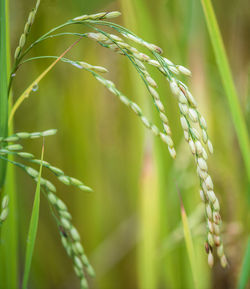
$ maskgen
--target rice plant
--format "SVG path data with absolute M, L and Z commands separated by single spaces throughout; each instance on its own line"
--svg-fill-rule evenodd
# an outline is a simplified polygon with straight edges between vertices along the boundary
M 37 89 L 44 77 L 60 62 L 88 72 L 123 104 L 138 116 L 138 120 L 155 136 L 159 138 L 166 146 L 171 157 L 175 159 L 178 152 L 175 148 L 171 129 L 163 99 L 171 95 L 160 95 L 158 91 L 158 85 L 151 74 L 151 68 L 155 69 L 169 85 L 171 92 L 179 107 L 179 113 L 176 117 L 180 122 L 186 143 L 189 147 L 196 166 L 198 179 L 200 186 L 200 196 L 203 203 L 206 220 L 206 226 L 205 249 L 210 267 L 214 266 L 214 248 L 220 260 L 221 266 L 225 268 L 228 264 L 221 235 L 221 223 L 220 206 L 209 170 L 207 162 L 209 154 L 213 154 L 213 146 L 208 134 L 208 130 L 206 121 L 199 109 L 197 101 L 183 79 L 190 78 L 192 74 L 190 70 L 182 65 L 176 64 L 164 56 L 163 50 L 158 46 L 149 42 L 122 26 L 110 20 L 119 16 L 121 12 L 115 11 L 77 16 L 51 29 L 35 40 L 28 41 L 32 26 L 39 11 L 40 0 L 38 0 L 29 15 L 19 40 L 12 59 L 13 64 L 10 70 L 6 62 L 7 56 L 6 36 L 5 1 L 1 0 L 1 69 L 3 73 L 1 77 L 0 118 L 0 147 L 1 189 L 4 193 L 0 215 L 0 225 L 8 218 L 8 193 L 4 189 L 7 164 L 15 166 L 25 172 L 37 186 L 36 196 L 41 191 L 47 200 L 52 215 L 57 225 L 63 247 L 72 261 L 75 273 L 80 281 L 80 288 L 88 288 L 88 276 L 94 277 L 95 273 L 84 250 L 79 233 L 73 224 L 72 217 L 65 203 L 61 200 L 53 183 L 42 176 L 42 170 L 48 170 L 54 174 L 60 182 L 67 186 L 73 186 L 83 191 L 93 192 L 91 188 L 83 182 L 69 175 L 55 165 L 37 157 L 30 152 L 23 149 L 22 141 L 48 137 L 56 134 L 57 129 L 50 129 L 40 132 L 25 132 L 21 131 L 9 133 L 17 110 Z M 149 119 L 138 104 L 120 91 L 115 83 L 104 76 L 108 71 L 105 67 L 88 63 L 86 59 L 76 60 L 67 57 L 67 53 L 74 47 L 84 41 L 84 39 L 89 39 L 102 47 L 127 58 L 143 82 L 151 99 L 151 103 L 157 113 L 161 126 L 159 126 Z M 35 79 L 12 104 L 11 100 L 12 85 L 22 66 L 29 62 L 51 58 L 52 63 Z M 77 39 L 59 55 L 38 55 L 34 57 L 28 56 L 31 50 L 50 39 L 55 40 L 64 37 L 71 37 Z M 31 263 L 35 237 L 31 243 L 27 245 L 28 258 Z M 23 288 L 27 288 L 28 282 L 29 269 L 24 273 Z M 72 32 L 75 27 L 81 28 L 82 32 Z M 184 231 L 185 235 L 189 236 L 190 245 L 190 231 Z M 8 102 L 11 108 L 8 113 Z M 35 168 L 40 166 L 40 172 Z M 36 208 L 39 212 L 39 202 Z M 184 219 L 186 225 L 186 214 Z

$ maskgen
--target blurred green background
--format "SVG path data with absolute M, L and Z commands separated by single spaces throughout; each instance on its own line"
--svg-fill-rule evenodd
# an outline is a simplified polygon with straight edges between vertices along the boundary
M 208 123 L 208 131 L 216 151 L 209 161 L 210 170 L 222 208 L 224 242 L 230 265 L 226 270 L 221 269 L 218 260 L 211 271 L 208 267 L 204 246 L 206 227 L 199 195 L 199 185 L 193 159 L 183 138 L 175 99 L 171 96 L 167 83 L 160 74 L 151 73 L 157 81 L 168 114 L 177 150 L 177 159 L 173 162 L 168 154 L 167 147 L 163 145 L 144 129 L 138 118 L 125 107 L 89 74 L 65 63 L 59 63 L 40 84 L 38 92 L 33 92 L 17 112 L 15 120 L 15 131 L 39 131 L 51 128 L 58 128 L 58 134 L 45 140 L 45 159 L 63 169 L 66 174 L 77 177 L 94 189 L 94 193 L 86 193 L 63 186 L 50 176 L 57 186 L 59 195 L 67 204 L 73 216 L 73 222 L 79 230 L 88 256 L 96 271 L 96 278 L 90 281 L 91 288 L 110 289 L 154 289 L 158 288 L 181 289 L 193 288 L 192 276 L 181 226 L 180 205 L 176 185 L 180 189 L 187 214 L 192 217 L 192 232 L 196 253 L 199 288 L 235 288 L 239 274 L 249 231 L 249 200 L 247 196 L 247 179 L 227 102 L 208 35 L 200 0 L 121 0 L 117 1 L 99 0 L 42 0 L 29 40 L 34 40 L 51 28 L 79 15 L 104 11 L 119 10 L 123 16 L 114 21 L 127 27 L 139 35 L 163 48 L 165 56 L 176 63 L 186 65 L 194 72 L 189 84 Z M 78 288 L 78 281 L 74 274 L 71 263 L 62 246 L 56 225 L 50 214 L 46 199 L 42 199 L 38 234 L 31 272 L 30 288 L 41 289 L 57 289 Z M 214 5 L 243 109 L 247 120 L 250 121 L 249 110 L 249 48 L 250 15 L 249 2 L 245 0 L 234 1 L 216 0 Z M 109 69 L 108 75 L 127 96 L 139 103 L 151 120 L 159 122 L 149 95 L 145 89 L 142 82 L 127 59 L 84 39 L 68 55 L 71 59 L 86 61 L 94 65 L 103 65 Z M 35 187 L 34 183 L 21 171 L 16 171 L 18 187 L 18 216 L 20 260 L 20 267 L 23 268 L 25 246 Z M 28 14 L 35 2 L 27 0 L 10 0 L 10 30 L 12 53 L 16 47 Z M 13 92 L 15 99 L 48 66 L 51 60 L 37 60 L 22 67 L 15 78 Z M 33 49 L 30 56 L 47 55 L 59 55 L 75 40 L 70 36 L 47 40 Z M 24 142 L 25 150 L 40 155 L 41 141 Z M 73 31 L 87 31 L 80 27 Z

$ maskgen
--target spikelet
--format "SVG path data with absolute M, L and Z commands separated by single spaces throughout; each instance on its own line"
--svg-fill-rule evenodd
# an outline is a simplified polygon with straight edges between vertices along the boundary
M 85 254 L 84 249 L 81 243 L 80 236 L 77 230 L 73 225 L 71 220 L 72 218 L 71 214 L 68 211 L 67 207 L 63 201 L 57 197 L 54 193 L 47 189 L 46 190 L 47 198 L 49 202 L 52 206 L 57 216 L 57 221 L 61 238 L 62 244 L 66 251 L 68 255 L 73 261 L 73 267 L 75 272 L 77 276 L 80 280 L 81 289 L 88 288 L 88 285 L 84 269 L 92 278 L 95 274 L 94 271 L 88 260 L 87 256 Z
M 33 23 L 38 9 L 40 4 L 40 0 L 37 0 L 36 5 L 29 14 L 27 21 L 24 27 L 24 30 L 19 40 L 19 44 L 16 49 L 14 55 L 14 59 L 17 61 L 20 55 L 21 51 L 23 48 L 26 42 L 27 37 L 30 31 L 31 27 Z
M 5 195 L 2 200 L 1 206 L 0 221 L 0 225 L 7 219 L 9 210 L 8 207 L 9 199 L 8 195 Z
M 212 179 L 208 172 L 208 167 L 207 162 L 208 156 L 206 152 L 206 148 L 211 153 L 213 153 L 213 147 L 211 142 L 208 138 L 206 121 L 197 109 L 197 104 L 194 108 L 193 102 L 193 98 L 187 88 L 187 87 L 174 79 L 170 83 L 170 88 L 173 94 L 178 98 L 181 117 L 180 117 L 182 129 L 183 129 L 185 138 L 188 143 L 197 165 L 197 172 L 201 185 L 200 197 L 205 204 L 205 208 L 208 225 L 208 230 L 207 241 L 209 245 L 208 258 L 208 263 L 211 268 L 214 262 L 212 248 L 215 246 L 220 248 L 218 256 L 220 258 L 221 264 L 224 267 L 228 264 L 223 249 L 223 247 L 220 235 L 220 228 L 221 218 L 219 212 L 220 209 L 219 202 L 213 190 L 213 184 Z M 193 124 L 197 123 L 197 121 L 202 132 L 202 138 L 198 131 L 194 128 Z M 184 104 L 187 109 L 184 109 Z

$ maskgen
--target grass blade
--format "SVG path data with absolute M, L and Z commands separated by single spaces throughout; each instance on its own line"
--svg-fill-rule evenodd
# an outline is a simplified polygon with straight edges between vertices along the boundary
M 223 84 L 227 97 L 233 121 L 238 139 L 243 158 L 246 168 L 249 181 L 250 179 L 250 159 L 249 142 L 247 129 L 243 114 L 240 106 L 237 94 L 232 75 L 228 61 L 225 49 L 219 28 L 213 8 L 211 0 L 201 0 L 211 41 L 215 55 L 218 67 L 222 80 Z
M 151 149 L 147 149 L 145 153 L 145 159 L 143 165 L 143 169 L 141 177 L 140 207 L 140 213 L 139 217 L 140 221 L 140 233 L 139 237 L 140 241 L 138 248 L 138 287 L 142 289 L 148 288 L 153 289 L 158 288 L 157 284 L 158 280 L 157 275 L 158 272 L 157 267 L 157 261 L 156 257 L 158 244 L 157 245 L 159 230 L 158 207 L 159 189 L 158 191 L 157 180 L 155 165 L 152 154 Z
M 7 42 L 8 31 L 7 22 L 7 0 L 0 0 L 0 69 L 1 73 L 0 82 L 0 136 L 7 136 L 7 131 L 8 111 L 8 75 Z M 5 178 L 6 172 L 6 162 L 0 161 L 0 188 L 3 186 Z
M 187 249 L 190 262 L 191 266 L 192 275 L 193 275 L 194 284 L 194 288 L 198 288 L 198 284 L 196 270 L 196 261 L 195 256 L 194 247 L 192 239 L 189 225 L 187 216 L 185 210 L 180 193 L 179 194 L 181 206 L 181 215 L 183 226 L 184 237 Z
M 10 201 L 9 202 L 9 214 L 7 219 L 3 226 L 1 234 L 0 261 L 0 269 L 1 267 L 0 278 L 1 286 L 7 289 L 17 288 L 18 278 L 18 247 L 17 218 L 17 209 L 15 183 L 14 168 L 9 167 L 4 190 L 8 193 Z M 0 136 L 7 136 L 8 131 L 7 127 L 8 117 L 8 78 L 10 63 L 9 35 L 8 16 L 8 0 L 0 0 L 0 69 L 1 73 L 0 78 Z M 7 168 L 7 165 L 5 161 L 0 161 L 0 188 L 4 185 Z
M 38 225 L 39 216 L 40 198 L 40 182 L 42 171 L 42 162 L 41 162 L 38 179 L 36 189 L 35 195 L 32 212 L 29 229 L 27 241 L 26 252 L 25 265 L 23 281 L 22 285 L 22 289 L 26 289 L 27 287 L 30 270 L 31 264 L 34 248 L 36 237 Z M 43 161 L 44 150 L 44 146 L 43 144 L 41 156 L 41 161 Z
M 250 277 L 250 237 L 248 240 L 246 251 L 244 256 L 243 263 L 242 267 L 239 281 L 237 289 L 242 289 L 246 288 L 248 282 Z

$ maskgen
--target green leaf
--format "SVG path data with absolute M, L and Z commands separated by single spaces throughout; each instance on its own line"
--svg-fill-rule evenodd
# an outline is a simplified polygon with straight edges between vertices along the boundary
M 201 0 L 203 8 L 210 37 L 215 55 L 218 67 L 222 80 L 227 97 L 233 121 L 241 150 L 245 164 L 248 177 L 250 181 L 250 160 L 249 141 L 247 129 L 243 114 L 241 109 L 233 79 L 223 42 L 219 28 L 213 8 L 211 0 Z
M 7 163 L 5 160 L 0 160 L 0 189 L 5 185 L 4 189 L 8 194 L 10 198 L 9 207 L 9 214 L 7 219 L 3 226 L 1 233 L 1 238 L 2 240 L 0 250 L 0 269 L 1 267 L 0 278 L 1 286 L 7 289 L 17 288 L 18 278 L 18 246 L 17 223 L 17 210 L 14 172 L 13 168 L 9 168 L 7 177 L 5 182 Z M 0 74 L 0 136 L 7 136 L 8 132 L 7 126 L 8 118 L 8 78 L 10 62 L 9 36 L 8 17 L 8 0 L 0 0 Z
M 35 244 L 38 225 L 39 216 L 40 198 L 40 182 L 42 171 L 42 164 L 44 152 L 44 144 L 42 148 L 41 158 L 41 162 L 38 179 L 36 189 L 31 218 L 30 223 L 28 236 L 27 241 L 26 252 L 25 265 L 24 274 L 23 278 L 22 289 L 26 289 L 27 287 L 28 281 L 31 265 L 32 258 Z
M 192 274 L 194 282 L 194 288 L 198 288 L 197 272 L 196 268 L 197 268 L 195 256 L 194 247 L 191 234 L 187 216 L 185 210 L 180 193 L 179 193 L 181 205 L 181 214 L 183 226 L 184 236 L 185 241 L 188 253 L 188 256 L 190 261 Z
M 7 0 L 0 0 L 0 69 L 1 73 L 0 82 L 0 136 L 7 136 L 8 108 L 8 66 L 7 49 L 8 51 L 7 42 L 8 37 L 7 16 Z M 0 188 L 3 186 L 5 178 L 6 172 L 6 161 L 0 161 Z
M 246 288 L 248 282 L 250 277 L 250 239 L 249 237 L 246 250 L 243 261 L 241 272 L 238 284 L 238 289 L 242 289 Z

